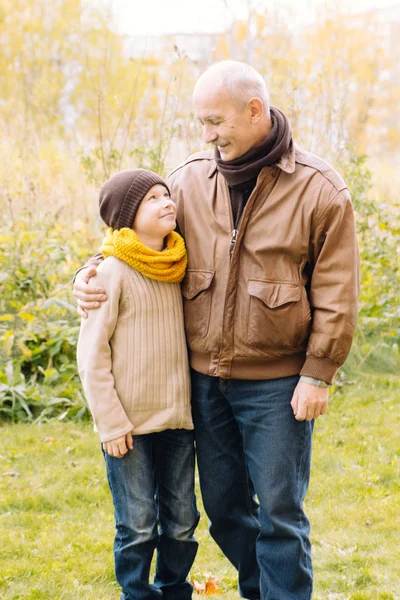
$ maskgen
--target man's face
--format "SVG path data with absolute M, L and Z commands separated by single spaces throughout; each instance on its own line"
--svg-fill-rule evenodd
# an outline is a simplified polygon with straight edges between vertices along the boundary
M 241 156 L 257 143 L 256 131 L 251 121 L 251 113 L 248 105 L 240 108 L 238 104 L 233 102 L 231 98 L 225 90 L 209 91 L 203 88 L 194 93 L 194 107 L 196 118 L 201 124 L 203 132 L 203 138 L 206 143 L 211 143 L 218 148 L 223 161 L 231 161 Z

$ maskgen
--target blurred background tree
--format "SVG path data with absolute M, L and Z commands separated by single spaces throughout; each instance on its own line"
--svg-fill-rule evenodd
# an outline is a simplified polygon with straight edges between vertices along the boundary
M 247 0 L 247 19 L 236 19 L 230 0 L 224 2 L 232 24 L 224 33 L 135 36 L 120 33 L 108 3 L 73 0 L 14 0 L 0 0 L 0 203 L 2 218 L 0 229 L 0 411 L 14 419 L 44 419 L 59 413 L 65 418 L 87 415 L 76 371 L 74 346 L 79 326 L 71 291 L 71 276 L 88 255 L 97 250 L 104 229 L 97 215 L 97 193 L 101 183 L 117 170 L 141 165 L 165 174 L 189 154 L 205 148 L 191 108 L 191 94 L 195 80 L 210 62 L 227 58 L 248 61 L 263 74 L 271 91 L 271 101 L 290 117 L 296 141 L 339 167 L 350 187 L 357 214 L 362 261 L 362 293 L 358 335 L 348 369 L 398 369 L 400 333 L 399 248 L 399 146 L 400 67 L 399 16 L 380 10 L 350 17 L 337 10 L 322 10 L 313 24 L 293 29 L 283 11 L 258 9 L 254 0 Z

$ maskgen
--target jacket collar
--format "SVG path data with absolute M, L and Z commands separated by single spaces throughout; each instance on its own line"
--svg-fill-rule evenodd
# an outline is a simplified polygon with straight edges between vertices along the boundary
M 294 173 L 295 169 L 295 147 L 293 141 L 292 141 L 287 151 L 276 164 L 276 166 L 286 173 L 290 174 Z
M 293 141 L 292 141 L 287 151 L 280 159 L 276 164 L 277 167 L 286 173 L 290 174 L 294 173 L 295 169 L 295 147 Z M 215 160 L 212 158 L 210 166 L 208 173 L 208 177 L 210 178 L 216 173 L 217 167 Z

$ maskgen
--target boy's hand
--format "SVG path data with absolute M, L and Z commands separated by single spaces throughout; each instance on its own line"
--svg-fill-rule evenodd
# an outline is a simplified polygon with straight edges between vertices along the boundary
M 103 450 L 113 457 L 118 458 L 123 458 L 128 451 L 133 449 L 133 437 L 131 433 L 128 434 L 107 442 L 102 443 Z
M 88 315 L 86 311 L 98 308 L 100 307 L 100 303 L 106 301 L 107 297 L 104 289 L 100 288 L 92 287 L 88 285 L 90 278 L 96 275 L 97 271 L 95 267 L 86 267 L 77 274 L 73 289 L 73 293 L 78 300 L 78 314 L 85 319 Z

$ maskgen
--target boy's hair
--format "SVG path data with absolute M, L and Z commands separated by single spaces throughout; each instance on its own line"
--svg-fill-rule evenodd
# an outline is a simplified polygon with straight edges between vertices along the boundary
M 157 174 L 149 170 L 141 169 L 128 169 L 120 172 L 114 175 L 102 185 L 99 195 L 99 199 L 100 215 L 107 226 L 116 229 L 121 229 L 124 227 L 132 228 L 135 217 L 140 204 L 150 188 L 157 184 L 161 184 L 170 192 L 166 182 Z

